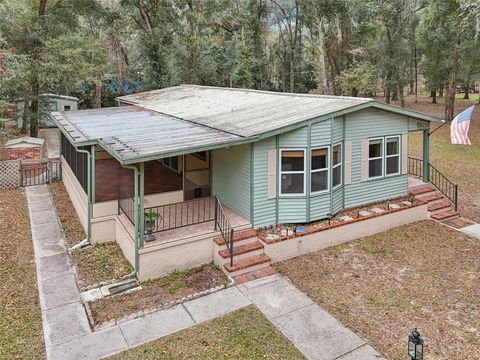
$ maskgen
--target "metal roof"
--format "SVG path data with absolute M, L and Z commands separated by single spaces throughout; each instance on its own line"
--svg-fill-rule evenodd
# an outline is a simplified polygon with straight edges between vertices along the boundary
M 258 135 L 292 125 L 300 122 L 372 101 L 372 99 L 360 98 L 287 93 L 260 91 L 243 89 L 210 87 L 191 85 L 183 85 L 169 88 L 119 97 L 120 102 L 137 105 L 145 108 L 217 129 L 245 137 Z
M 73 145 L 80 146 L 99 143 L 116 158 L 123 163 L 137 162 L 133 159 L 155 157 L 159 158 L 178 154 L 191 152 L 191 150 L 198 151 L 225 146 L 232 143 L 241 142 L 242 138 L 238 136 L 213 129 L 152 111 L 131 106 L 87 110 L 52 112 L 52 116 L 62 132 L 69 138 Z
M 162 113 L 245 137 L 260 135 L 281 129 L 291 127 L 309 120 L 343 112 L 349 112 L 358 108 L 367 107 L 374 107 L 412 117 L 430 121 L 441 122 L 438 118 L 398 107 L 380 103 L 370 98 L 272 92 L 245 89 L 212 87 L 192 85 L 179 86 L 119 97 L 117 100 L 123 103 L 136 105 Z

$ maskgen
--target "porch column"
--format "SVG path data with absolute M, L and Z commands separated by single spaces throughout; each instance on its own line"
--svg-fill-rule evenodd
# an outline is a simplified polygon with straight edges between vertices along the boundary
M 140 213 L 139 226 L 140 240 L 139 247 L 142 248 L 144 247 L 144 242 L 145 230 L 144 232 L 145 224 L 145 216 L 144 195 L 144 182 L 145 178 L 144 173 L 144 162 L 140 163 L 140 170 L 139 199 L 140 205 L 139 203 Z
M 428 183 L 429 181 L 429 128 L 427 128 L 423 130 L 423 182 Z

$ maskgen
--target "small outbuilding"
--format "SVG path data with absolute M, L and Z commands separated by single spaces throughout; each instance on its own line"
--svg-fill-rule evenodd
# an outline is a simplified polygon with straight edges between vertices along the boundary
M 25 136 L 20 138 L 14 139 L 7 142 L 5 146 L 7 159 L 10 160 L 20 160 L 35 159 L 39 159 L 43 157 L 45 140 L 43 139 Z

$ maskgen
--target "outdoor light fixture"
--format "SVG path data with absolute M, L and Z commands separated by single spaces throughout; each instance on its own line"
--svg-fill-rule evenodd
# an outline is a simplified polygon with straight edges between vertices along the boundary
M 409 336 L 408 339 L 408 356 L 413 360 L 423 360 L 423 339 L 421 339 L 421 334 L 417 331 L 416 327 Z

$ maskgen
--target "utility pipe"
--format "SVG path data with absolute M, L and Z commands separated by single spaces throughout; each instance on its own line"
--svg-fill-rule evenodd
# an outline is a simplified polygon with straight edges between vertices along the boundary
M 139 245 L 139 214 L 138 183 L 139 173 L 138 168 L 134 166 L 122 165 L 123 168 L 134 170 L 134 231 L 135 235 L 134 240 L 134 271 L 129 276 L 134 276 L 138 275 L 139 269 L 139 251 L 138 253 Z

